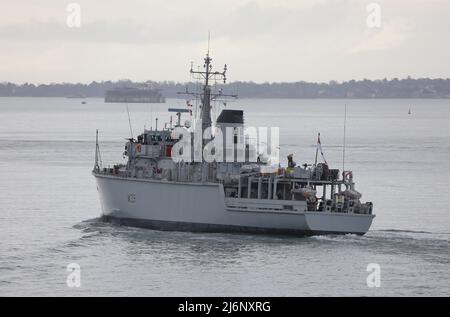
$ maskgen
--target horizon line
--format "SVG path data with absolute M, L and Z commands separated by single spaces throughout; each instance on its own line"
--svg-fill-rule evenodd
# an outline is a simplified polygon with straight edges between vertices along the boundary
M 411 80 L 450 80 L 450 77 L 445 78 L 441 77 L 414 77 L 409 76 L 405 77 L 396 77 L 377 79 L 370 79 L 366 78 L 358 79 L 352 79 L 340 81 L 339 80 L 319 81 L 308 81 L 304 80 L 292 81 L 270 81 L 258 82 L 251 80 L 236 80 L 224 84 L 222 83 L 219 85 L 227 85 L 235 83 L 247 83 L 260 85 L 267 84 L 294 84 L 298 83 L 317 84 L 325 84 L 329 85 L 334 84 L 341 84 L 353 82 L 358 82 L 369 81 L 373 82 Z M 196 81 L 191 81 L 161 80 L 152 80 L 150 79 L 141 81 L 125 78 L 115 80 L 111 79 L 105 80 L 93 80 L 89 82 L 67 82 L 63 81 L 57 82 L 35 83 L 26 81 L 22 82 L 0 81 L 0 85 L 8 84 L 19 85 L 33 85 L 37 86 L 44 85 L 57 85 L 61 84 L 76 85 L 88 85 L 94 83 L 103 83 L 108 82 L 117 83 L 121 82 L 144 83 L 166 83 L 185 84 L 196 83 Z

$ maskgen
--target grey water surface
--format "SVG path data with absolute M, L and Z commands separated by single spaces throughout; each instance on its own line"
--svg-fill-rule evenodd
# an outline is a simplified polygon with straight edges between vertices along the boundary
M 280 127 L 281 162 L 285 164 L 286 155 L 293 152 L 297 163 L 313 162 L 315 153 L 315 143 L 319 131 L 326 160 L 334 168 L 342 168 L 343 119 L 345 102 L 348 106 L 345 168 L 352 170 L 363 199 L 373 201 L 376 217 L 369 233 L 362 237 L 353 235 L 337 236 L 291 237 L 259 235 L 164 232 L 120 226 L 102 222 L 99 218 L 101 210 L 94 180 L 90 173 L 93 166 L 95 143 L 95 130 L 99 129 L 103 165 L 122 162 L 125 139 L 130 136 L 126 106 L 122 104 L 105 104 L 102 99 L 87 99 L 84 105 L 77 99 L 54 98 L 0 98 L 0 296 L 28 295 L 97 296 L 325 296 L 450 296 L 450 100 L 315 100 L 241 99 L 225 107 L 244 109 L 246 125 Z M 168 106 L 184 107 L 186 101 L 169 99 L 166 104 L 129 104 L 133 134 L 140 133 L 145 125 L 148 129 L 157 116 L 160 124 L 169 121 Z M 78 263 L 81 268 L 81 287 L 72 289 L 66 285 L 69 263 Z M 367 286 L 367 266 L 371 263 L 379 264 L 381 269 L 381 286 L 372 288 Z M 218 104 L 213 116 L 224 106 Z

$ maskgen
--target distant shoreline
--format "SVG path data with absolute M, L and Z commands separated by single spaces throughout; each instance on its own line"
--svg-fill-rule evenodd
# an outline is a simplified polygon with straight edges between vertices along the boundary
M 362 97 L 354 98 L 346 97 L 348 98 L 338 97 L 323 97 L 311 98 L 303 97 L 305 98 L 283 97 L 239 97 L 238 100 L 256 99 L 271 100 L 449 100 L 450 97 L 395 97 L 364 98 Z M 0 98 L 43 98 L 76 99 L 80 100 L 91 99 L 104 99 L 104 97 L 93 96 L 89 97 L 79 98 L 72 98 L 60 96 L 1 96 L 0 94 Z M 176 97 L 169 97 L 168 99 L 186 100 L 187 99 L 180 96 Z M 147 104 L 144 102 L 128 102 L 128 104 Z M 118 104 L 121 102 L 115 102 L 109 103 L 105 102 L 105 104 Z
M 393 79 L 389 80 L 385 79 L 379 80 L 352 80 L 344 82 L 331 81 L 327 83 L 311 83 L 302 81 L 286 83 L 273 83 L 235 82 L 215 85 L 211 88 L 218 92 L 220 88 L 226 93 L 236 94 L 242 99 L 250 98 L 271 99 L 450 99 L 450 79 L 431 79 L 427 78 L 415 79 L 410 78 L 402 79 Z M 198 84 L 192 82 L 182 83 L 171 81 L 157 81 L 135 82 L 128 80 L 120 81 L 112 81 L 92 82 L 88 84 L 74 83 L 57 83 L 36 85 L 27 83 L 22 85 L 6 82 L 0 83 L 0 97 L 32 97 L 103 98 L 108 90 L 127 87 L 127 88 L 154 89 L 160 91 L 165 98 L 182 98 L 187 86 L 191 92 L 198 88 Z

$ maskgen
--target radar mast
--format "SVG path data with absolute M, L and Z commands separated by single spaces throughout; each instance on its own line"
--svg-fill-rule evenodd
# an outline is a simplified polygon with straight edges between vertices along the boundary
M 202 135 L 206 129 L 211 128 L 212 124 L 211 115 L 211 101 L 216 100 L 220 97 L 230 97 L 237 98 L 237 95 L 231 95 L 223 94 L 221 89 L 218 93 L 212 93 L 211 88 L 210 81 L 222 80 L 225 85 L 226 81 L 227 64 L 224 65 L 223 71 L 214 71 L 212 64 L 212 58 L 210 57 L 209 46 L 209 33 L 208 35 L 208 49 L 204 61 L 203 70 L 194 70 L 193 63 L 192 61 L 191 64 L 190 73 L 194 79 L 203 81 L 203 87 L 201 93 L 195 93 L 189 92 L 187 88 L 182 94 L 185 94 L 199 96 L 201 101 L 201 113 L 200 117 L 202 121 Z

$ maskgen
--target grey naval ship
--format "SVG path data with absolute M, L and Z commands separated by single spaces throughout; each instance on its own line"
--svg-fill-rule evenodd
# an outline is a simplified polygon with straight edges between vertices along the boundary
M 184 113 L 193 112 L 189 109 L 168 109 L 176 112 L 177 122 L 161 129 L 147 129 L 135 138 L 129 138 L 125 146 L 126 164 L 117 164 L 112 167 L 102 167 L 97 133 L 94 169 L 92 173 L 96 180 L 102 208 L 102 219 L 126 225 L 162 230 L 205 232 L 237 232 L 291 235 L 352 234 L 363 235 L 368 231 L 374 217 L 372 202 L 361 202 L 361 194 L 356 190 L 352 171 L 329 168 L 328 163 L 318 163 L 316 150 L 316 162 L 297 166 L 292 155 L 288 156 L 287 167 L 275 166 L 263 155 L 255 152 L 244 133 L 244 113 L 240 110 L 223 109 L 213 126 L 211 118 L 211 107 L 219 98 L 236 97 L 213 91 L 212 82 L 218 78 L 225 83 L 227 66 L 221 71 L 213 71 L 211 57 L 207 52 L 203 67 L 194 71 L 191 64 L 191 74 L 202 81 L 201 89 L 191 93 L 186 89 L 187 94 L 198 95 L 199 109 L 197 117 L 182 124 L 180 117 Z M 203 155 L 208 145 L 205 135 L 209 135 L 209 141 L 214 140 L 220 133 L 212 134 L 207 131 L 222 131 L 223 143 L 209 148 L 211 153 L 227 153 L 226 160 L 209 159 Z M 201 141 L 192 141 L 195 131 L 201 132 Z M 197 149 L 200 143 L 200 157 Z M 179 146 L 184 141 L 184 147 Z

